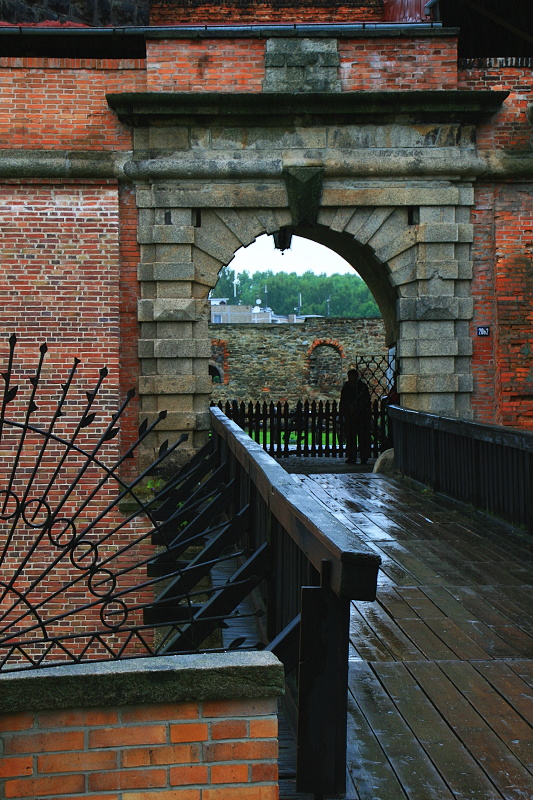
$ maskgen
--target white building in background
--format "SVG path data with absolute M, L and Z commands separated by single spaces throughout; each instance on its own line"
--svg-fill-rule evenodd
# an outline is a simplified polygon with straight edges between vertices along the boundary
M 229 298 L 210 298 L 211 308 L 211 323 L 215 324 L 278 323 L 302 323 L 306 320 L 304 316 L 299 316 L 294 314 L 285 316 L 274 314 L 270 308 L 262 308 L 258 305 L 254 306 L 248 305 L 232 305 L 228 303 Z

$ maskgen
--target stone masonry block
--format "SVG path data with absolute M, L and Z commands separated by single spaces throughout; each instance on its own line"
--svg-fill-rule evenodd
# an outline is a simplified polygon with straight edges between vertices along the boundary
M 139 394 L 146 395 L 194 394 L 196 390 L 196 377 L 192 375 L 181 375 L 177 377 L 173 377 L 157 375 L 158 376 L 148 376 L 140 377 L 139 382 Z
M 462 298 L 457 298 L 458 306 L 457 318 L 460 320 L 468 320 L 472 319 L 473 315 L 473 299 L 469 297 L 465 298 L 461 297 Z
M 459 265 L 456 260 L 433 261 L 427 261 L 419 259 L 417 265 L 416 276 L 418 280 L 429 280 L 437 277 L 446 280 L 454 280 L 458 278 Z
M 155 244 L 155 252 L 153 258 L 148 260 L 155 262 L 187 262 L 192 261 L 191 248 L 191 244 L 183 244 L 177 243 L 171 244 L 167 243 Z
M 170 208 L 155 208 L 154 221 L 154 225 L 190 226 L 193 224 L 191 208 Z
M 419 358 L 419 369 L 418 371 L 421 376 L 428 376 L 452 374 L 454 373 L 455 360 L 453 355 L 451 356 L 441 356 L 433 354 L 429 354 Z
M 458 226 L 458 241 L 463 242 L 470 243 L 474 241 L 474 226 L 470 223 L 460 223 Z
M 204 341 L 189 339 L 160 339 L 154 341 L 153 353 L 158 358 L 209 358 L 211 355 L 211 346 L 209 340 Z
M 161 204 L 163 208 L 171 208 L 173 213 L 176 208 L 224 208 L 235 207 L 250 208 L 256 206 L 260 203 L 263 208 L 276 207 L 286 205 L 286 192 L 281 180 L 277 183 L 263 180 L 253 181 L 242 181 L 219 184 L 211 182 L 206 182 L 202 184 L 192 181 L 183 181 L 179 188 L 156 192 L 157 197 L 161 196 Z
M 447 417 L 456 417 L 456 392 L 444 392 L 440 393 L 431 391 L 430 393 L 422 393 L 421 390 L 418 396 L 418 409 L 422 412 Z
M 158 430 L 160 434 L 163 431 L 172 431 L 176 432 L 193 430 L 197 428 L 199 420 L 198 417 L 201 416 L 194 413 L 170 412 L 165 419 L 158 423 Z M 146 416 L 149 425 L 156 420 L 158 414 L 152 413 L 147 413 Z M 209 416 L 207 413 L 205 416 Z
M 458 356 L 471 356 L 473 352 L 473 343 L 471 338 L 463 337 L 457 337 L 458 347 Z
M 154 300 L 138 300 L 138 322 L 153 321 L 154 319 Z
M 151 124 L 149 131 L 149 148 L 153 149 L 170 150 L 174 151 L 179 150 L 185 150 L 189 148 L 189 135 L 188 128 L 171 125 L 157 125 Z
M 474 205 L 474 191 L 473 187 L 469 186 L 459 186 L 457 187 L 459 194 L 458 205 L 466 206 L 470 206 Z
M 151 303 L 152 307 L 152 319 L 157 322 L 162 321 L 193 321 L 207 315 L 207 305 L 204 300 L 182 299 L 169 299 L 163 298 L 150 301 L 140 301 L 140 304 L 147 302 Z
M 419 220 L 420 224 L 447 223 L 456 223 L 455 208 L 452 206 L 438 206 L 420 206 L 419 211 Z
M 418 233 L 417 240 L 420 242 L 453 242 L 458 241 L 458 225 L 449 223 L 428 223 L 418 225 Z
M 417 356 L 417 339 L 409 339 L 401 338 L 397 343 L 397 356 L 400 358 L 412 358 Z
M 190 281 L 195 279 L 195 264 L 191 261 L 186 262 L 175 262 L 177 263 L 167 262 L 162 263 L 156 262 L 153 266 L 153 279 L 157 281 Z
M 266 52 L 264 62 L 266 67 L 281 67 L 285 66 L 287 57 L 285 52 Z
M 458 380 L 458 391 L 462 393 L 469 392 L 473 392 L 474 388 L 473 383 L 473 376 L 470 374 L 461 374 L 457 376 Z
M 419 188 L 415 186 L 411 187 L 393 186 L 382 187 L 376 186 L 346 186 L 346 182 L 340 183 L 332 179 L 325 179 L 322 201 L 325 206 L 364 206 L 369 207 L 376 206 L 407 206 L 438 205 L 455 206 L 458 201 L 458 190 L 454 187 Z M 331 137 L 331 130 L 327 133 Z
M 137 277 L 140 282 L 149 282 L 154 280 L 154 269 L 152 263 L 139 263 L 137 270 Z
M 416 341 L 416 352 L 417 356 L 430 357 L 456 356 L 459 353 L 457 340 L 451 338 L 449 339 L 421 339 Z
M 458 376 L 451 374 L 424 374 L 417 377 L 417 391 L 424 393 L 439 393 L 456 392 L 458 389 Z
M 403 395 L 404 393 L 415 394 L 417 393 L 417 375 L 400 374 L 398 377 L 398 389 L 399 393 Z
M 147 339 L 140 339 L 138 342 L 138 355 L 140 359 L 147 358 L 152 359 L 154 356 L 154 341 Z
M 403 298 L 399 299 L 397 304 L 398 318 L 402 320 L 408 319 L 419 320 L 450 320 L 458 318 L 459 308 L 459 299 L 452 297 L 427 296 L 419 298 Z
M 471 280 L 473 276 L 474 272 L 474 261 L 457 261 L 457 277 L 462 280 Z
M 152 231 L 152 238 L 146 241 L 150 242 L 152 241 L 158 244 L 190 244 L 194 242 L 195 228 L 191 226 L 165 225 L 154 225 Z

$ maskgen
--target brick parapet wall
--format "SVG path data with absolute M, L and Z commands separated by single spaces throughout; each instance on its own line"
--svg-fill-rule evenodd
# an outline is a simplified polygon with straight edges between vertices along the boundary
M 260 92 L 265 76 L 265 40 L 248 39 L 172 40 L 147 41 L 147 91 L 200 91 L 213 92 L 222 91 L 233 92 L 237 91 Z
M 310 319 L 302 324 L 238 324 L 232 325 L 210 324 L 214 360 L 222 370 L 222 383 L 212 385 L 212 401 L 238 400 L 295 401 L 303 399 L 338 399 L 343 378 L 333 385 L 319 387 L 310 385 L 310 357 L 316 346 L 325 345 L 337 350 L 342 376 L 353 366 L 357 355 L 378 354 L 387 355 L 383 319 Z
M 508 90 L 511 94 L 494 117 L 478 126 L 476 141 L 478 148 L 482 150 L 504 148 L 510 150 L 525 150 L 530 151 L 533 144 L 533 128 L 527 117 L 527 109 L 533 98 L 533 69 L 529 67 L 485 67 L 459 70 L 458 88 L 466 90 Z
M 277 696 L 282 692 L 283 666 L 269 653 L 242 653 L 211 656 L 175 656 L 74 667 L 58 667 L 21 675 L 11 673 L 0 677 L 0 741 L 3 756 L 0 768 L 0 797 L 5 798 L 91 798 L 95 800 L 238 800 L 277 800 Z M 56 687 L 56 699 L 51 695 L 50 683 Z
M 147 85 L 144 60 L 90 60 L 38 58 L 1 58 L 0 63 L 0 93 L 3 111 L 0 120 L 0 148 L 28 148 L 97 150 L 107 148 L 115 150 L 130 150 L 132 146 L 131 132 L 121 124 L 106 102 L 105 92 L 144 91 Z
M 448 37 L 439 37 L 431 38 L 414 36 L 410 38 L 340 40 L 338 45 L 340 61 L 341 83 L 343 91 L 420 90 L 437 89 L 457 89 L 457 39 Z
M 339 69 L 341 91 L 456 89 L 457 85 L 457 40 L 453 37 L 414 37 L 407 40 L 397 37 L 340 39 L 338 43 Z M 154 91 L 234 91 L 261 92 L 268 72 L 265 63 L 266 39 L 249 38 L 227 39 L 216 38 L 199 40 L 189 39 L 152 40 L 147 42 L 147 89 Z

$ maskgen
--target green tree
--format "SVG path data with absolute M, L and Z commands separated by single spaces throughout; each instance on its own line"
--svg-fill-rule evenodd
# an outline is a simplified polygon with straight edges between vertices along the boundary
M 262 305 L 271 307 L 275 313 L 283 315 L 292 314 L 299 303 L 300 293 L 302 297 L 301 314 L 306 315 L 316 314 L 327 316 L 329 299 L 329 317 L 373 317 L 380 316 L 379 308 L 365 282 L 355 274 L 335 274 L 329 277 L 324 273 L 318 275 L 309 271 L 300 276 L 295 273 L 275 273 L 271 271 L 255 272 L 251 275 L 245 271 L 238 274 L 237 296 L 236 301 L 244 305 L 255 305 L 258 298 Z M 227 297 L 233 299 L 235 272 L 225 266 L 220 272 L 219 281 L 211 294 L 215 297 Z

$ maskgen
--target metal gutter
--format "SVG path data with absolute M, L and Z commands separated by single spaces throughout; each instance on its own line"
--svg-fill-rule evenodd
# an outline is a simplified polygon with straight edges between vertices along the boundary
M 0 36 L 29 36 L 44 37 L 49 36 L 114 37 L 142 36 L 148 39 L 198 38 L 271 37 L 320 36 L 343 37 L 347 36 L 412 35 L 440 35 L 453 36 L 458 34 L 458 28 L 444 28 L 440 22 L 428 23 L 367 23 L 267 25 L 206 25 L 115 27 L 79 27 L 0 26 Z

